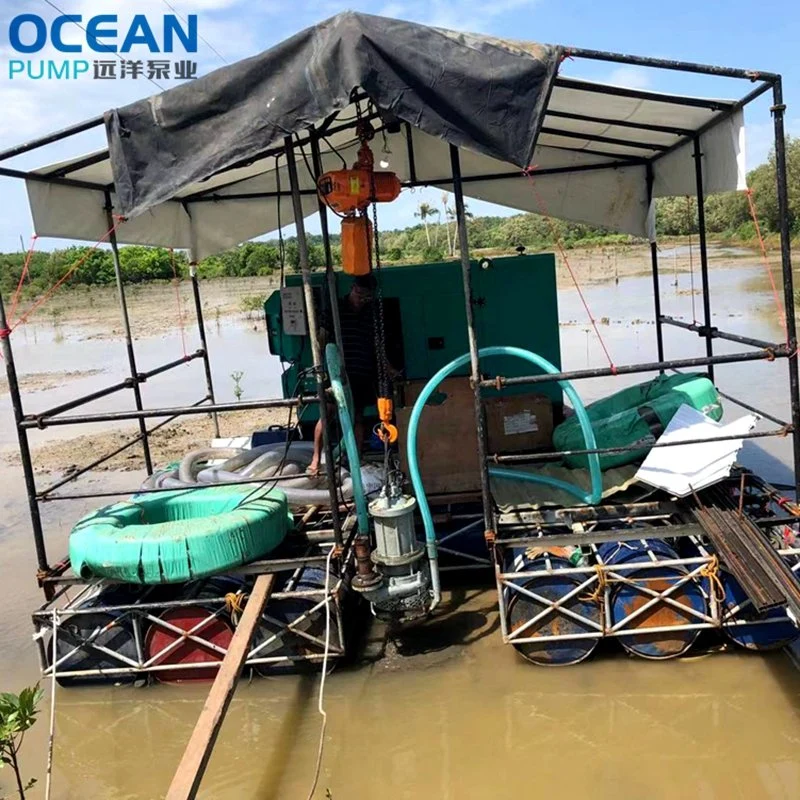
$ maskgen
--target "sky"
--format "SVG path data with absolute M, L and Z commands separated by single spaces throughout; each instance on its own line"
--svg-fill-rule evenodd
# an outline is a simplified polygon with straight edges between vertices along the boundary
M 342 4 L 328 0 L 296 0 L 291 4 L 269 0 L 0 0 L 0 150 L 64 127 L 154 93 L 158 89 L 144 79 L 100 81 L 87 76 L 74 80 L 34 80 L 24 77 L 9 78 L 9 59 L 21 57 L 9 45 L 9 22 L 18 14 L 31 13 L 51 21 L 62 13 L 82 15 L 84 22 L 96 14 L 117 13 L 123 30 L 133 14 L 145 14 L 151 22 L 171 13 L 198 15 L 199 53 L 187 57 L 197 60 L 199 75 L 262 51 L 302 29 L 348 8 L 455 29 L 542 42 L 783 73 L 787 132 L 800 136 L 800 68 L 797 57 L 800 4 L 795 0 L 672 0 L 668 3 L 644 3 L 638 0 L 386 0 Z M 736 99 L 751 89 L 747 82 L 575 59 L 564 63 L 561 74 L 658 91 Z M 23 181 L 0 177 L 0 253 L 26 246 L 33 231 Z M 18 170 L 40 166 L 105 146 L 102 128 L 3 163 Z M 769 93 L 746 110 L 748 170 L 766 159 L 772 140 Z M 385 230 L 415 224 L 414 212 L 421 201 L 441 206 L 440 190 L 405 191 L 398 200 L 382 209 L 381 225 Z M 470 201 L 470 209 L 475 215 L 514 213 L 479 201 Z M 84 36 L 71 22 L 63 28 L 64 42 L 79 42 Z M 65 58 L 50 48 L 25 58 Z M 41 250 L 64 245 L 62 240 L 41 240 Z M 132 51 L 131 58 L 153 58 L 143 47 Z M 319 226 L 311 220 L 307 229 L 315 232 Z M 178 82 L 161 81 L 166 89 Z

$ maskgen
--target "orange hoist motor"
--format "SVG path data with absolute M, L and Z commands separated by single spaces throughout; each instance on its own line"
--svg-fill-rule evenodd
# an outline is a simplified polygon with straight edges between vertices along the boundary
M 323 202 L 344 218 L 342 224 L 342 266 L 344 272 L 353 275 L 367 274 L 371 269 L 371 243 L 373 232 L 372 225 L 363 213 L 372 202 L 391 202 L 399 196 L 401 189 L 400 180 L 394 172 L 374 172 L 374 157 L 366 141 L 362 140 L 357 159 L 352 169 L 336 170 L 322 174 L 317 182 L 318 193 Z
M 399 196 L 401 188 L 400 181 L 394 172 L 375 172 L 371 169 L 361 169 L 358 161 L 352 169 L 334 171 L 323 174 L 318 181 L 318 190 L 324 202 L 338 214 L 349 215 L 365 209 L 372 202 L 391 202 Z

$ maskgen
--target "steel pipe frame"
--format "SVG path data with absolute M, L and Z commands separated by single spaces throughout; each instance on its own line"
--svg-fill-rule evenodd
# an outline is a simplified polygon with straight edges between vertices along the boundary
M 322 200 L 317 193 L 321 232 L 325 257 L 326 273 L 326 279 L 331 317 L 334 328 L 334 337 L 343 366 L 346 368 L 344 349 L 343 345 L 336 278 L 333 267 L 333 258 L 329 232 L 327 206 Z M 312 163 L 314 172 L 311 177 L 316 183 L 322 174 L 323 169 L 318 139 L 312 135 L 311 140 L 311 147 Z
M 266 478 L 262 477 L 230 481 L 224 481 L 211 484 L 198 484 L 184 487 L 143 489 L 135 488 L 105 492 L 91 492 L 83 494 L 79 493 L 66 495 L 49 495 L 40 499 L 47 502 L 108 497 L 116 497 L 135 494 L 141 495 L 162 493 L 195 492 L 214 487 L 225 486 L 240 486 L 277 484 L 282 481 L 286 481 L 299 477 L 295 475 L 279 475 Z M 173 421 L 180 415 L 176 415 L 169 420 Z M 124 446 L 130 446 L 131 442 Z
M 508 378 L 501 376 L 481 381 L 481 386 L 487 388 L 501 388 L 508 386 L 542 383 L 563 380 L 576 380 L 601 377 L 606 377 L 624 374 L 633 374 L 685 367 L 707 366 L 711 364 L 721 364 L 763 360 L 771 361 L 779 357 L 790 358 L 791 353 L 786 346 L 781 346 L 774 351 L 750 352 L 718 355 L 714 356 L 641 363 L 630 365 L 569 371 L 556 374 L 543 374 Z
M 126 351 L 128 361 L 135 408 L 140 411 L 143 407 L 139 377 L 136 362 L 126 296 L 123 280 L 114 220 L 111 193 L 107 191 L 105 195 L 105 208 L 106 220 L 110 230 L 109 241 L 112 255 L 118 299 L 122 320 Z M 148 432 L 145 420 L 140 418 L 138 422 L 145 466 L 148 475 L 152 474 L 153 467 L 149 444 Z
M 53 668 L 47 664 L 49 654 L 44 651 L 43 631 L 49 630 L 54 618 L 57 628 L 61 620 L 94 613 L 111 613 L 119 615 L 107 625 L 96 629 L 70 651 L 60 657 L 55 665 L 56 675 L 66 677 L 164 672 L 183 669 L 187 664 L 159 665 L 155 663 L 177 647 L 187 638 L 224 656 L 225 649 L 199 636 L 200 631 L 225 611 L 225 598 L 188 599 L 151 603 L 110 605 L 93 608 L 71 607 L 81 602 L 82 596 L 93 586 L 87 584 L 77 597 L 62 608 L 49 608 L 49 602 L 32 614 L 36 633 L 34 637 L 40 649 L 40 664 L 43 676 L 52 674 Z M 125 618 L 131 618 L 138 650 L 140 652 L 141 632 L 139 628 L 142 621 L 169 630 L 181 636 L 146 661 L 142 652 L 138 653 L 139 663 L 94 642 L 101 633 L 116 625 Z M 329 603 L 334 605 L 338 637 L 339 641 L 331 646 L 331 655 L 340 656 L 345 654 L 343 623 L 340 603 L 343 581 L 341 574 L 328 593 L 324 589 L 276 592 L 271 596 L 273 600 L 323 597 L 318 603 L 289 624 L 262 614 L 263 618 L 324 649 L 325 643 L 309 634 L 294 629 L 310 614 Z M 100 652 L 126 665 L 118 668 L 86 670 L 59 670 L 57 666 L 80 649 L 86 647 Z M 208 615 L 187 632 L 148 612 L 198 606 L 211 606 Z M 256 653 L 281 635 L 280 631 L 266 641 L 256 646 L 247 657 L 246 665 L 284 663 L 301 660 L 319 660 L 323 653 L 298 656 L 255 657 Z M 326 557 L 286 559 L 280 565 L 281 570 L 326 560 Z M 218 667 L 220 662 L 200 662 L 192 668 L 205 668 Z
M 464 295 L 466 323 L 470 357 L 471 381 L 474 394 L 474 408 L 476 420 L 481 492 L 484 518 L 484 529 L 487 534 L 495 530 L 495 523 L 488 468 L 486 457 L 488 449 L 488 440 L 485 411 L 481 389 L 481 378 L 479 360 L 479 350 L 474 318 L 468 236 L 461 176 L 459 149 L 453 145 L 449 146 L 459 244 L 462 284 Z
M 523 463 L 537 461 L 547 461 L 559 456 L 571 455 L 569 456 L 596 454 L 602 455 L 623 453 L 642 450 L 644 446 L 640 442 L 616 447 L 555 451 L 546 453 L 514 454 L 501 455 L 496 453 L 487 457 L 487 463 Z M 695 444 L 706 444 L 711 442 L 728 441 L 733 441 L 741 439 L 755 439 L 777 437 L 784 437 L 793 431 L 782 428 L 768 431 L 752 431 L 748 433 L 727 435 L 702 439 L 694 439 L 676 442 L 658 442 L 648 445 L 649 449 L 658 449 L 670 447 L 689 446 Z
M 10 341 L 10 332 L 2 295 L 0 291 L 0 332 L 0 350 L 5 361 L 9 392 L 14 416 L 23 473 L 39 572 L 40 576 L 49 570 L 47 555 L 40 512 L 38 504 L 36 483 L 27 432 L 23 426 L 24 412 L 13 353 Z
M 771 350 L 777 350 L 784 346 L 782 343 L 772 342 L 767 341 L 719 330 L 714 325 L 707 329 L 706 325 L 700 325 L 697 323 L 688 323 L 668 315 L 660 315 L 659 319 L 662 323 L 697 333 L 703 338 L 717 338 L 744 344 L 758 349 Z
M 102 456 L 85 466 L 80 468 L 38 492 L 37 498 L 40 502 L 48 500 L 48 496 L 57 489 L 76 480 L 81 476 L 126 450 L 156 431 L 177 419 L 177 415 L 161 422 L 125 443 L 113 451 Z M 206 396 L 194 405 L 200 405 L 210 399 Z M 148 470 L 148 474 L 152 474 L 152 470 Z
M 778 163 L 778 183 L 779 207 L 785 211 L 787 203 L 785 188 L 785 151 L 783 137 L 783 112 L 780 76 L 769 73 L 756 73 L 698 64 L 641 58 L 619 54 L 581 49 L 574 49 L 569 51 L 575 57 L 579 57 L 710 74 L 752 79 L 764 78 L 766 83 L 735 104 L 715 104 L 723 113 L 694 135 L 696 139 L 700 134 L 764 92 L 772 85 L 775 103 L 776 159 Z M 797 423 L 800 418 L 800 397 L 796 359 L 790 359 L 790 387 L 792 395 L 796 488 L 800 489 L 800 427 Z M 100 124 L 102 118 L 97 118 L 0 154 L 0 160 L 28 151 Z M 793 297 L 788 234 L 784 213 L 781 234 L 785 293 L 787 297 L 787 317 L 791 316 L 791 327 L 794 334 Z M 103 187 L 88 183 L 27 173 L 15 170 L 1 170 L 0 174 L 9 176 L 108 191 L 111 187 Z M 560 80 L 561 86 L 592 89 L 590 85 L 586 87 L 580 87 L 578 82 Z M 651 99 L 669 102 L 680 99 L 658 96 Z M 789 345 L 796 344 L 796 335 L 790 335 Z M 615 90 L 605 89 L 606 93 L 615 94 Z M 677 142 L 673 147 L 682 146 L 685 142 Z M 475 386 L 478 396 L 480 386 Z
M 791 255 L 784 123 L 785 105 L 783 101 L 782 80 L 778 75 L 773 82 L 773 105 L 771 109 L 773 115 L 775 143 L 776 176 L 781 248 L 781 260 L 784 284 L 784 303 L 787 331 L 787 346 L 794 357 L 789 359 L 789 379 L 791 410 L 791 417 L 794 428 L 793 447 L 796 493 L 800 498 L 800 376 L 797 353 L 798 346 L 795 313 L 795 304 Z
M 117 383 L 38 413 L 24 415 L 23 422 L 26 427 L 47 427 L 51 419 L 65 412 L 110 395 L 127 388 L 133 388 L 153 377 L 202 356 L 203 350 L 198 350 L 192 354 L 177 360 L 169 362 L 154 369 L 143 373 L 138 372 L 133 376 Z M 137 411 L 144 411 L 139 402 L 137 406 Z
M 652 279 L 653 279 L 655 321 L 657 352 L 659 362 L 663 362 L 664 358 L 663 332 L 661 322 L 661 300 L 658 261 L 658 250 L 657 243 L 655 237 L 650 243 Z M 648 162 L 646 166 L 646 186 L 648 201 L 655 214 L 653 194 L 654 176 L 652 164 Z M 664 370 L 662 368 L 659 373 L 663 374 Z
M 287 136 L 284 141 L 287 163 L 287 169 L 291 191 L 299 259 L 303 287 L 307 321 L 317 388 L 319 418 L 322 426 L 323 446 L 325 457 L 325 468 L 329 494 L 329 500 L 336 543 L 341 546 L 343 542 L 341 523 L 338 513 L 338 501 L 334 453 L 328 421 L 328 407 L 325 394 L 325 372 L 319 334 L 317 315 L 312 285 L 301 195 L 294 152 L 295 146 L 291 136 Z
M 216 402 L 205 328 L 200 289 L 197 273 L 197 266 L 194 262 L 189 267 L 198 333 L 201 344 L 201 349 L 197 351 L 202 353 L 207 390 L 207 394 L 213 406 Z M 214 431 L 218 439 L 220 435 L 219 423 L 217 412 L 213 410 L 211 414 Z
M 593 567 L 578 567 L 559 570 L 547 569 L 524 572 L 503 572 L 496 555 L 495 570 L 503 641 L 508 644 L 539 643 L 577 639 L 635 636 L 661 632 L 666 633 L 681 630 L 697 630 L 722 627 L 717 604 L 711 603 L 712 615 L 705 615 L 665 596 L 694 578 L 712 559 L 712 555 L 660 561 L 607 565 L 600 563 Z M 608 614 L 610 589 L 606 585 L 604 605 L 607 613 L 601 617 L 601 625 L 568 609 L 561 609 L 560 605 L 574 595 L 598 581 L 598 570 L 609 575 L 618 582 L 626 583 L 652 597 L 649 602 L 612 625 Z M 624 625 L 661 600 L 704 621 L 676 626 L 664 626 L 660 628 L 624 629 Z M 561 613 L 600 630 L 588 633 L 519 638 L 518 634 L 553 612 Z M 586 580 L 563 597 L 553 600 L 541 597 L 512 581 L 537 577 L 549 577 L 555 574 L 564 575 L 586 576 Z M 657 592 L 642 585 L 636 582 L 616 573 L 644 569 L 656 569 L 666 566 L 694 567 L 684 575 L 676 576 L 675 581 L 662 592 Z M 530 597 L 544 606 L 542 611 L 513 632 L 508 632 L 505 588 Z
M 279 398 L 216 404 L 200 408 L 193 406 L 170 407 L 155 409 L 134 410 L 52 418 L 39 421 L 27 418 L 20 421 L 20 427 L 24 429 L 97 422 L 135 420 L 140 418 L 155 418 L 176 415 L 190 415 L 270 408 L 286 408 L 318 403 L 318 397 L 305 395 L 297 398 Z
M 695 170 L 700 255 L 703 298 L 704 325 L 706 344 L 706 354 L 709 358 L 713 357 L 713 349 L 712 320 L 710 300 L 710 289 L 705 219 L 703 175 L 702 166 L 702 155 L 699 136 L 695 135 L 693 139 L 693 155 Z M 714 366 L 710 363 L 708 369 L 710 381 L 714 382 Z

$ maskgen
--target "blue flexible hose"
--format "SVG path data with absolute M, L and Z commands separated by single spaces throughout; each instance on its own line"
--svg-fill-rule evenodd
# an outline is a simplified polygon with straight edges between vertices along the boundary
M 417 456 L 417 430 L 423 410 L 427 401 L 444 378 L 470 361 L 470 354 L 465 354 L 444 366 L 428 381 L 414 404 L 409 423 L 407 446 L 409 473 L 424 525 L 427 549 L 432 571 L 438 572 L 438 558 L 434 525 L 422 482 Z M 577 486 L 551 478 L 528 473 L 490 467 L 489 472 L 494 477 L 544 483 L 570 492 L 589 504 L 597 504 L 602 496 L 602 477 L 598 455 L 594 453 L 588 456 L 592 490 L 588 494 Z M 560 371 L 553 364 L 537 354 L 520 348 L 504 346 L 493 346 L 479 350 L 479 357 L 512 356 L 526 360 L 550 374 L 556 374 Z M 586 449 L 596 449 L 596 441 L 588 414 L 579 396 L 570 382 L 558 380 L 559 384 L 572 402 L 577 417 L 583 431 Z
M 360 464 L 360 459 L 353 428 L 353 415 L 352 402 L 343 382 L 343 371 L 338 349 L 335 344 L 329 343 L 325 350 L 325 357 L 332 390 L 338 407 L 339 417 L 342 428 L 344 444 L 348 459 L 358 522 L 359 533 L 366 534 L 369 529 L 369 521 L 366 498 L 363 487 Z

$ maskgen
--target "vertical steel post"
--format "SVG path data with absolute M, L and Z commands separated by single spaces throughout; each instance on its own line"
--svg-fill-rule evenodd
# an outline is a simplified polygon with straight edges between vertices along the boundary
M 662 362 L 664 358 L 663 329 L 661 318 L 662 314 L 661 305 L 659 273 L 658 254 L 657 244 L 655 240 L 655 216 L 653 216 L 653 240 L 650 244 L 654 299 L 655 326 L 657 343 L 658 362 Z M 654 177 L 652 164 L 648 162 L 646 166 L 646 179 L 648 200 L 651 205 L 653 202 L 653 189 Z M 659 370 L 663 374 L 664 370 Z
M 133 391 L 135 407 L 140 412 L 143 408 L 139 376 L 136 363 L 128 310 L 122 275 L 118 244 L 114 228 L 115 224 L 112 212 L 113 208 L 110 191 L 105 193 L 105 209 L 107 222 L 111 231 L 109 238 L 115 275 L 119 306 L 122 318 L 127 356 L 132 383 L 131 387 Z M 141 436 L 141 441 L 146 470 L 149 476 L 153 471 L 152 459 L 149 444 L 148 432 L 145 419 L 141 418 L 138 422 Z
M 791 409 L 791 419 L 793 427 L 793 449 L 796 493 L 800 498 L 800 376 L 798 372 L 797 337 L 790 243 L 789 216 L 784 121 L 785 106 L 783 102 L 782 83 L 781 77 L 777 77 L 773 85 L 773 105 L 771 109 L 774 123 L 776 174 L 781 250 L 781 259 L 784 287 L 784 301 L 786 318 L 788 346 L 793 355 L 788 359 Z
M 329 234 L 327 208 L 326 204 L 318 196 L 318 203 L 320 222 L 326 266 L 326 279 L 334 331 L 334 336 L 343 366 L 346 367 L 345 356 L 343 347 L 336 280 L 333 268 L 333 259 Z M 322 162 L 319 147 L 319 140 L 311 130 L 311 139 L 312 162 L 314 173 L 313 178 L 316 182 L 322 173 Z
M 37 496 L 37 492 L 27 432 L 21 425 L 24 415 L 22 402 L 12 349 L 9 336 L 11 332 L 8 326 L 2 295 L 0 292 L 0 350 L 5 361 L 9 392 L 16 425 L 23 475 L 25 483 L 38 566 L 40 573 L 48 571 L 49 569 Z
M 478 452 L 485 533 L 494 534 L 494 516 L 492 506 L 487 459 L 487 443 L 486 420 L 480 384 L 479 356 L 473 309 L 473 302 L 467 226 L 465 213 L 459 151 L 456 146 L 450 144 L 450 155 L 461 263 L 471 370 L 471 381 L 474 392 L 474 402 L 478 439 Z
M 318 331 L 316 311 L 312 287 L 301 197 L 293 144 L 291 136 L 287 136 L 284 140 L 298 247 L 298 252 L 302 278 L 309 336 L 310 340 L 319 401 L 319 413 L 322 426 L 327 478 L 334 536 L 337 545 L 342 545 L 342 534 L 338 508 L 338 501 L 332 443 L 330 437 L 325 391 L 323 362 Z
M 198 331 L 203 352 L 203 360 L 207 389 L 207 393 L 212 405 L 216 402 L 215 397 L 204 320 L 196 262 L 191 262 L 189 267 Z M 211 413 L 215 436 L 219 439 L 220 433 L 218 416 L 215 411 Z
M 713 340 L 707 248 L 704 203 L 704 195 L 702 161 L 702 155 L 699 136 L 695 136 L 693 142 L 693 156 L 695 164 L 696 192 L 698 211 L 698 221 L 703 299 L 704 321 L 706 345 L 706 356 L 713 357 Z M 710 379 L 714 382 L 714 370 L 713 365 L 708 365 L 708 372 Z

